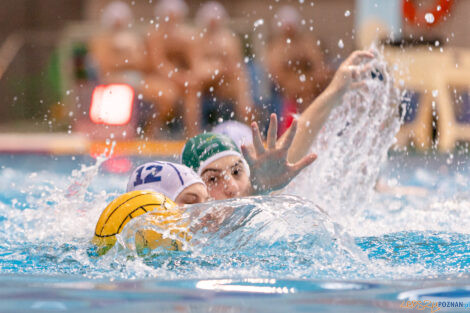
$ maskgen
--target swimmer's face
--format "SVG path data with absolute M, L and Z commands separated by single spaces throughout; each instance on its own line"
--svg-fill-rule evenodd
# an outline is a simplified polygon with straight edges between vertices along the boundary
M 241 158 L 237 156 L 226 156 L 209 164 L 202 172 L 201 176 L 207 187 L 210 196 L 216 200 L 222 200 L 237 197 L 242 197 L 251 195 L 251 185 L 247 171 Z
M 175 200 L 175 203 L 179 205 L 192 204 L 207 202 L 209 198 L 209 195 L 206 186 L 200 183 L 196 183 L 184 189 L 178 196 Z

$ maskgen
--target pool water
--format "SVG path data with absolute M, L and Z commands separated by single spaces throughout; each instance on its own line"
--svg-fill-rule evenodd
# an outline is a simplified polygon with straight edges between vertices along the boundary
M 0 312 L 50 312 L 54 311 L 95 312 L 313 312 L 383 312 L 414 311 L 402 305 L 408 300 L 468 303 L 470 299 L 469 268 L 470 244 L 470 205 L 468 151 L 447 155 L 388 152 L 401 121 L 394 113 L 398 108 L 392 104 L 398 95 L 385 82 L 370 81 L 368 95 L 347 94 L 343 106 L 336 108 L 312 148 L 319 156 L 318 160 L 277 195 L 213 202 L 187 208 L 188 212 L 199 210 L 216 214 L 230 212 L 220 227 L 209 232 L 206 227 L 194 234 L 185 251 L 154 251 L 143 257 L 137 255 L 132 245 L 134 231 L 149 224 L 148 216 L 137 217 L 125 226 L 116 246 L 101 258 L 90 256 L 90 240 L 100 213 L 112 199 L 124 192 L 129 174 L 108 173 L 100 162 L 84 156 L 0 155 Z M 407 194 L 381 193 L 374 189 L 379 177 L 390 185 L 420 188 Z M 149 159 L 132 157 L 131 162 L 135 167 Z M 465 311 L 466 307 L 448 309 L 443 303 L 440 310 Z
M 185 252 L 176 252 L 139 258 L 130 251 L 112 251 L 100 261 L 89 257 L 86 251 L 100 212 L 109 201 L 125 189 L 127 176 L 96 169 L 92 158 L 64 156 L 1 155 L 0 216 L 1 255 L 0 274 L 2 312 L 35 311 L 72 311 L 123 312 L 133 310 L 143 311 L 226 312 L 302 312 L 307 311 L 358 312 L 398 312 L 407 292 L 412 292 L 416 299 L 428 299 L 438 291 L 446 291 L 445 300 L 470 297 L 467 289 L 470 254 L 468 227 L 468 167 L 464 157 L 456 156 L 449 165 L 447 156 L 411 156 L 393 153 L 381 171 L 385 179 L 405 185 L 421 186 L 433 193 L 430 197 L 375 195 L 376 208 L 367 208 L 355 218 L 364 226 L 346 230 L 316 209 L 308 199 L 288 196 L 227 201 L 213 206 L 236 206 L 232 224 L 227 222 L 215 234 L 199 234 L 202 243 Z M 78 181 L 89 184 L 83 194 L 68 195 L 69 186 Z M 78 164 L 87 164 L 73 175 L 71 170 L 79 168 Z M 132 159 L 133 164 L 141 164 L 146 159 Z M 87 181 L 85 173 L 96 175 Z M 244 227 L 235 227 L 239 222 Z
M 391 154 L 382 169 L 382 175 L 388 182 L 423 187 L 431 193 L 427 196 L 399 196 L 376 193 L 372 202 L 375 206 L 366 208 L 355 216 L 356 226 L 350 221 L 341 225 L 317 209 L 315 204 L 306 198 L 286 195 L 227 201 L 210 205 L 208 210 L 228 206 L 236 208 L 233 217 L 216 232 L 198 234 L 200 243 L 188 251 L 167 253 L 138 258 L 133 251 L 114 249 L 102 259 L 91 259 L 87 253 L 95 224 L 102 210 L 110 200 L 125 189 L 127 175 L 110 173 L 96 168 L 92 158 L 63 156 L 1 155 L 0 209 L 1 301 L 2 312 L 35 311 L 73 311 L 124 312 L 133 309 L 144 311 L 158 310 L 193 312 L 215 311 L 220 312 L 301 312 L 314 310 L 337 312 L 391 312 L 403 310 L 400 306 L 410 291 L 415 299 L 440 299 L 435 293 L 445 291 L 444 301 L 470 297 L 467 287 L 470 264 L 470 235 L 466 226 L 470 221 L 468 167 L 465 156 L 454 156 L 451 163 L 448 156 L 413 156 L 401 154 Z M 77 181 L 87 191 L 70 195 L 70 189 Z M 146 159 L 131 159 L 136 166 Z M 87 164 L 84 168 L 71 174 L 80 164 Z

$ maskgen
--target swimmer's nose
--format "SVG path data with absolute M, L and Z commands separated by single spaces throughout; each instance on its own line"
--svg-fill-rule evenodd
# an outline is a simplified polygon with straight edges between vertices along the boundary
M 229 179 L 224 180 L 224 191 L 225 195 L 229 198 L 232 198 L 238 196 L 239 192 L 239 188 L 238 185 L 235 180 L 231 177 L 227 178 Z

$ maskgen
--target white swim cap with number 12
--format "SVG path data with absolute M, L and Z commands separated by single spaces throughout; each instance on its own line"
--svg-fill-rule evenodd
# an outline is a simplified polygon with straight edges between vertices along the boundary
M 169 198 L 174 201 L 184 189 L 194 184 L 199 183 L 204 184 L 200 177 L 191 169 L 184 165 L 170 162 L 156 161 L 144 164 L 136 168 L 131 175 L 127 187 L 127 192 L 138 190 L 150 190 L 162 193 Z

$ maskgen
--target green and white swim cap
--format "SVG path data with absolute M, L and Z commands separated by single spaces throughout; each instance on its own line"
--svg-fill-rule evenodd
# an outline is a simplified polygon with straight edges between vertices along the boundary
M 200 175 L 207 165 L 223 157 L 230 156 L 238 156 L 246 163 L 239 149 L 233 140 L 226 136 L 221 134 L 211 133 L 204 133 L 191 138 L 186 143 L 182 151 L 181 162 L 195 171 Z

